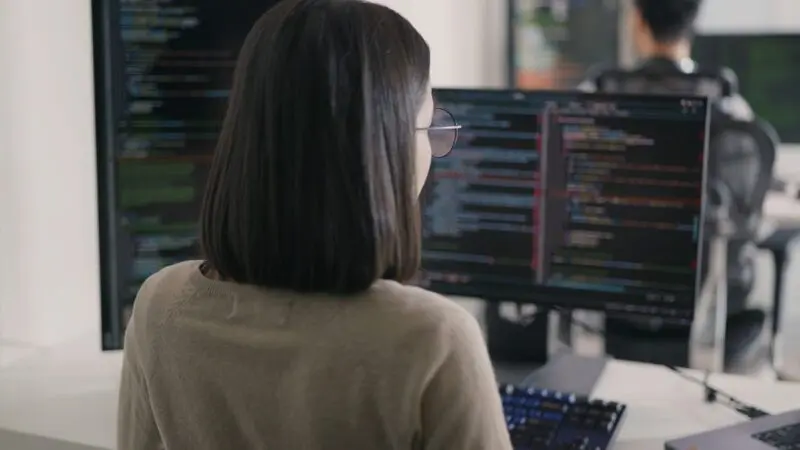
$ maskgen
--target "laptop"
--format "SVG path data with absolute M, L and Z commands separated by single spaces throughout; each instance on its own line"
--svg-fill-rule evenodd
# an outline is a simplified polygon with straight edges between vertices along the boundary
M 670 441 L 665 444 L 665 450 L 800 450 L 800 409 L 781 414 L 766 416 L 732 426 L 702 433 Z

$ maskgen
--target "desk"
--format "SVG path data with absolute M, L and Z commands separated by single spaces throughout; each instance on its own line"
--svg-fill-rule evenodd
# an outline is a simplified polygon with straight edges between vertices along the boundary
M 121 353 L 100 354 L 96 340 L 92 336 L 66 346 L 56 348 L 10 366 L 0 369 L 0 448 L 6 448 L 10 438 L 9 429 L 18 440 L 21 433 L 50 439 L 31 445 L 30 449 L 66 450 L 113 449 L 116 425 L 116 392 L 121 360 Z M 719 405 L 707 405 L 702 402 L 702 389 L 660 367 L 642 364 L 610 361 L 595 388 L 595 395 L 604 399 L 620 401 L 629 404 L 629 412 L 615 448 L 619 450 L 663 450 L 663 442 L 668 439 L 736 422 L 743 419 Z M 770 382 L 727 375 L 712 376 L 712 384 L 746 402 L 750 402 L 770 412 L 779 412 L 800 407 L 800 385 Z M 29 442 L 40 438 L 28 437 Z
M 617 361 L 608 364 L 595 389 L 594 395 L 603 399 L 620 401 L 630 405 L 627 417 L 618 439 L 617 450 L 663 450 L 663 442 L 669 439 L 728 425 L 744 420 L 741 416 L 718 404 L 707 404 L 703 402 L 703 389 L 659 366 Z M 771 413 L 777 413 L 800 408 L 800 384 L 772 382 L 733 375 L 715 374 L 709 380 L 712 385 L 744 402 L 749 403 Z

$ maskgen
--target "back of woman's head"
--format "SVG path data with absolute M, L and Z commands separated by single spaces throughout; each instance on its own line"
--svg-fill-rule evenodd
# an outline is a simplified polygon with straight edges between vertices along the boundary
M 346 293 L 364 290 L 380 277 L 406 281 L 416 272 L 419 261 L 419 224 L 414 153 L 416 116 L 428 88 L 429 50 L 423 39 L 405 19 L 386 7 L 358 0 L 284 0 L 265 14 L 251 30 L 240 53 L 227 112 L 208 179 L 201 215 L 201 242 L 208 265 L 222 277 L 235 282 L 302 291 Z

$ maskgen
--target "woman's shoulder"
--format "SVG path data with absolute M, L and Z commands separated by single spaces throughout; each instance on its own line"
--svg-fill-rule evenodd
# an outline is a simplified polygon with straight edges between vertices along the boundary
M 192 296 L 196 289 L 192 280 L 199 275 L 199 267 L 202 261 L 185 261 L 165 267 L 148 277 L 142 284 L 134 302 L 133 316 L 145 316 L 151 318 L 158 315 L 163 315 L 175 306 Z
M 476 318 L 461 305 L 449 298 L 416 286 L 402 284 L 392 281 L 381 280 L 369 292 L 370 299 L 376 306 L 389 312 L 394 321 L 406 319 L 420 325 L 427 325 L 439 329 L 448 329 L 459 328 L 478 329 Z
M 140 288 L 138 297 L 144 297 L 166 291 L 173 293 L 186 290 L 186 286 L 192 284 L 193 279 L 198 275 L 200 275 L 199 268 L 202 262 L 198 260 L 189 260 L 164 267 L 147 278 L 142 284 Z
M 438 370 L 447 359 L 454 358 L 459 361 L 474 361 L 484 357 L 486 346 L 478 320 L 459 303 L 443 296 L 417 287 L 398 284 L 393 282 L 381 281 L 372 289 L 370 303 L 377 309 L 367 309 L 365 314 L 360 315 L 358 324 L 359 329 L 366 330 L 380 343 L 382 348 L 395 358 L 405 358 L 403 363 L 421 370 Z M 419 369 L 425 365 L 428 369 Z

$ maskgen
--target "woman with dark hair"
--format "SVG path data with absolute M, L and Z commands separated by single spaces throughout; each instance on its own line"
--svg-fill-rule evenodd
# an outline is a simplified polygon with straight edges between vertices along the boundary
M 266 13 L 255 25 L 241 49 L 228 109 L 210 173 L 201 216 L 201 241 L 206 259 L 173 265 L 151 276 L 140 289 L 126 336 L 119 408 L 119 450 L 362 449 L 510 450 L 511 446 L 490 361 L 477 321 L 464 310 L 441 296 L 405 284 L 417 271 L 420 252 L 420 222 L 417 198 L 427 175 L 431 156 L 443 156 L 452 148 L 456 126 L 450 115 L 434 106 L 429 83 L 429 47 L 411 24 L 389 8 L 357 0 L 285 0 Z

